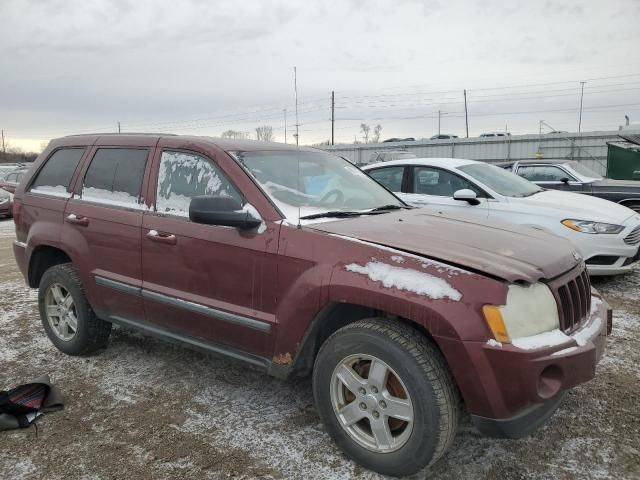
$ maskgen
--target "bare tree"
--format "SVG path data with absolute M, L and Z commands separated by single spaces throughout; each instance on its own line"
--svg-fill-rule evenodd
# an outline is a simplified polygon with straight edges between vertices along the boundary
M 382 126 L 379 124 L 377 124 L 374 128 L 372 140 L 372 143 L 378 143 L 379 141 L 382 129 Z
M 265 126 L 267 125 L 263 126 L 256 127 L 256 136 L 257 140 L 262 141 L 266 141 L 268 142 L 273 141 L 274 137 L 273 134 L 273 130 L 272 126 Z
M 250 133 L 246 132 L 231 130 L 226 130 L 228 131 L 224 131 L 221 135 L 222 138 L 235 139 L 245 139 L 249 138 L 249 134 Z
M 369 138 L 370 126 L 364 123 L 362 123 L 360 127 L 361 133 L 362 131 L 364 143 L 368 143 L 369 142 Z

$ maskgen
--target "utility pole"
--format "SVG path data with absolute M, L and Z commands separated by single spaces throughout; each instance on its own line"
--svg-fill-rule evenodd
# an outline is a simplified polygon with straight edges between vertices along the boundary
M 120 121 L 118 121 L 118 132 L 120 135 L 121 131 L 121 128 Z
M 440 136 L 441 130 L 441 112 L 442 111 L 438 110 L 438 136 Z
M 466 138 L 470 137 L 469 136 L 468 127 L 468 119 L 467 104 L 467 100 L 466 89 L 464 89 L 464 98 L 465 114 L 466 134 Z
M 334 135 L 335 115 L 335 93 L 333 90 L 331 93 L 331 145 L 334 145 Z
M 5 141 L 4 132 L 3 128 L 1 131 L 2 145 L 2 150 L 3 154 L 6 154 Z
M 581 88 L 580 105 L 579 122 L 579 126 L 578 131 L 580 134 L 581 130 L 581 124 L 582 116 L 583 102 L 584 86 L 586 82 L 585 81 L 581 81 Z
M 284 143 L 287 144 L 287 108 L 283 109 L 284 117 Z

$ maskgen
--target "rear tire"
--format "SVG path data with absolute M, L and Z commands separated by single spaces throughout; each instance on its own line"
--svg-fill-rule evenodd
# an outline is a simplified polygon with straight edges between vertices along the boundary
M 54 265 L 44 273 L 40 281 L 38 296 L 39 310 L 44 329 L 52 343 L 61 351 L 69 355 L 86 355 L 94 352 L 105 345 L 111 332 L 112 324 L 99 319 L 95 314 L 88 301 L 78 275 L 71 263 Z
M 371 318 L 350 324 L 335 332 L 322 346 L 315 361 L 313 376 L 313 387 L 316 406 L 329 434 L 346 455 L 367 468 L 386 475 L 399 476 L 414 474 L 438 460 L 452 443 L 457 429 L 460 411 L 460 402 L 457 389 L 440 351 L 425 335 L 408 325 L 383 318 Z

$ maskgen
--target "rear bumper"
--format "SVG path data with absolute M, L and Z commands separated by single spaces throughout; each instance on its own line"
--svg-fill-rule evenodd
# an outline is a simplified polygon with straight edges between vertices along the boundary
M 532 349 L 518 348 L 511 344 L 500 344 L 496 342 L 439 342 L 446 358 L 464 358 L 466 366 L 457 361 L 450 364 L 465 401 L 466 406 L 475 423 L 482 432 L 494 436 L 519 437 L 527 435 L 545 422 L 557 408 L 564 392 L 595 377 L 596 366 L 604 353 L 607 334 L 610 330 L 611 309 L 594 290 L 590 316 L 577 331 L 550 346 Z
M 28 283 L 27 261 L 26 256 L 26 245 L 25 243 L 14 240 L 13 245 L 13 251 L 16 262 L 23 276 Z

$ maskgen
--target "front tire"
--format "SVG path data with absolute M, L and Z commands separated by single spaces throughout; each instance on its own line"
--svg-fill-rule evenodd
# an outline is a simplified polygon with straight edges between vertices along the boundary
M 335 332 L 323 345 L 315 361 L 313 376 L 313 388 L 316 405 L 329 433 L 338 446 L 350 457 L 367 468 L 386 475 L 401 476 L 413 474 L 438 460 L 450 445 L 456 433 L 459 415 L 459 395 L 440 351 L 425 335 L 410 326 L 387 319 L 374 318 L 357 321 Z
M 99 319 L 93 311 L 87 299 L 79 277 L 71 263 L 54 265 L 44 273 L 40 281 L 38 296 L 39 310 L 44 329 L 52 343 L 61 351 L 69 355 L 83 355 L 92 353 L 105 345 L 110 335 L 112 324 Z

